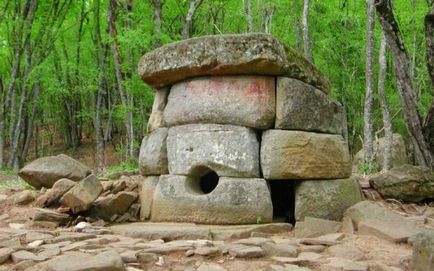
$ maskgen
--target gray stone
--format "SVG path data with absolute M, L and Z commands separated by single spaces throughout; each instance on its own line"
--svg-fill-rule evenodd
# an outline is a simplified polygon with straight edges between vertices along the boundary
M 35 200 L 37 196 L 37 192 L 32 190 L 25 190 L 15 194 L 11 197 L 11 201 L 15 204 L 21 205 L 25 205 L 30 203 L 34 201 Z
M 282 77 L 278 77 L 276 89 L 276 118 L 275 129 L 297 130 L 335 134 L 342 134 L 345 116 L 343 107 L 323 92 L 310 85 L 296 79 Z
M 60 198 L 76 184 L 74 181 L 64 178 L 61 179 L 55 182 L 51 189 L 50 189 L 44 194 L 37 199 L 37 201 L 36 205 L 40 207 L 44 207 L 49 206 L 56 203 Z
M 378 174 L 370 178 L 369 182 L 373 188 L 377 190 L 384 198 L 393 198 L 409 202 L 418 202 L 425 200 L 434 199 L 434 171 L 428 168 L 410 165 L 403 165 L 392 169 L 383 173 Z
M 39 208 L 34 208 L 33 211 L 32 221 L 44 221 L 55 222 L 59 224 L 60 225 L 65 225 L 70 219 L 69 215 L 64 213 L 60 213 L 52 210 Z
M 268 76 L 214 76 L 210 77 L 200 77 L 187 80 L 173 85 L 170 91 L 167 105 L 164 112 L 164 119 L 168 126 L 199 123 L 229 124 L 243 126 L 260 129 L 266 129 L 273 125 L 275 114 L 275 78 Z
M 168 133 L 168 128 L 158 128 L 143 138 L 140 150 L 139 159 L 140 172 L 142 176 L 154 175 L 167 174 L 168 172 L 167 149 L 166 145 L 166 141 Z
M 175 175 L 193 175 L 197 176 L 204 175 L 210 169 L 216 172 L 219 176 L 230 177 L 259 177 L 259 144 L 254 130 L 244 127 L 229 125 L 205 124 L 192 124 L 169 128 L 167 142 L 169 165 L 169 173 Z
M 63 178 L 67 178 L 73 181 L 77 182 L 81 180 L 91 173 L 91 171 L 88 167 L 68 156 L 63 154 L 55 156 L 43 157 L 35 160 L 28 164 L 19 171 L 18 175 L 25 181 L 36 188 L 46 187 L 51 188 L 56 181 Z
M 30 260 L 37 262 L 43 261 L 47 259 L 47 257 L 37 255 L 31 252 L 23 250 L 19 250 L 11 254 L 11 258 L 14 263 L 18 263 L 23 261 Z
M 269 243 L 266 243 L 261 246 L 265 251 L 268 256 L 272 256 L 291 257 L 297 257 L 298 253 L 298 250 L 296 246 L 294 246 L 286 244 L 278 244 L 267 242 Z
M 195 249 L 194 252 L 195 255 L 206 256 L 214 256 L 220 253 L 220 252 L 219 248 L 215 247 L 200 247 Z
M 56 257 L 46 263 L 46 271 L 86 271 L 90 270 L 95 271 L 124 271 L 126 270 L 120 256 L 117 252 L 113 251 L 105 251 L 107 252 L 102 252 L 94 256 L 92 255 L 81 253 L 72 253 Z
M 330 256 L 332 257 L 343 258 L 356 261 L 365 260 L 365 256 L 363 252 L 357 247 L 353 245 L 345 244 L 339 244 L 330 247 L 326 249 L 326 253 Z
M 80 212 L 89 210 L 91 208 L 92 204 L 98 197 L 101 193 L 103 188 L 98 179 L 95 175 L 91 175 L 76 184 L 76 185 L 63 195 L 61 199 L 62 204 L 70 208 L 72 212 L 76 214 Z
M 152 108 L 150 116 L 148 121 L 147 128 L 147 132 L 150 133 L 158 128 L 165 127 L 165 122 L 163 118 L 164 109 L 165 109 L 169 92 L 169 88 L 163 88 L 155 91 L 155 94 Z
M 147 264 L 152 262 L 156 262 L 158 260 L 158 256 L 154 253 L 150 253 L 141 251 L 139 252 L 137 252 L 136 255 L 137 259 L 140 264 Z
M 363 200 L 361 189 L 357 181 L 351 178 L 349 179 L 327 180 L 309 180 L 297 182 L 295 189 L 295 217 L 296 221 L 304 220 L 305 216 L 313 217 L 331 220 L 340 221 L 342 220 L 344 212 L 351 206 L 362 200 Z
M 338 135 L 323 134 L 297 131 L 271 130 L 267 130 L 262 134 L 261 155 L 261 163 L 263 174 L 265 179 L 330 179 L 347 178 L 351 173 L 351 168 L 349 152 L 346 144 L 342 136 Z
M 356 230 L 358 230 L 358 234 L 369 235 L 373 235 L 379 238 L 395 242 L 406 242 L 409 237 L 419 232 L 416 224 L 395 213 L 384 207 L 368 201 L 362 201 L 349 208 L 344 215 L 346 218 L 351 220 Z
M 400 134 L 393 134 L 393 139 L 391 157 L 390 163 L 392 168 L 397 167 L 404 165 L 408 163 L 407 153 L 404 140 Z M 382 168 L 384 163 L 385 143 L 385 137 L 377 139 L 374 145 L 374 156 L 376 164 L 376 168 L 379 172 Z M 364 150 L 362 149 L 354 156 L 353 163 L 353 173 L 359 173 L 359 167 L 364 158 Z
M 10 259 L 11 254 L 14 253 L 15 250 L 11 248 L 0 248 L 0 264 L 2 264 Z
M 152 204 L 155 190 L 157 186 L 159 180 L 159 176 L 147 176 L 139 185 L 139 189 L 140 211 L 140 220 L 142 220 L 149 219 L 151 214 Z
M 247 238 L 234 241 L 233 243 L 237 244 L 250 245 L 257 246 L 261 246 L 267 243 L 275 243 L 272 239 L 260 237 L 249 237 L 251 238 Z
M 297 222 L 294 231 L 295 237 L 300 238 L 307 237 L 305 238 L 312 237 L 318 237 L 327 234 L 337 233 L 341 229 L 342 225 L 340 222 L 333 221 L 317 218 L 309 217 L 305 217 L 304 222 Z
M 206 75 L 224 75 L 247 74 L 280 75 L 299 79 L 318 88 L 327 93 L 330 89 L 330 83 L 311 63 L 301 56 L 293 49 L 287 48 L 280 42 L 270 35 L 261 33 L 252 34 L 208 36 L 190 39 L 166 45 L 144 55 L 140 61 L 138 71 L 142 79 L 151 86 L 157 88 L 170 85 L 183 79 Z
M 429 271 L 434 270 L 434 230 L 430 229 L 422 232 L 416 235 L 411 237 L 409 240 L 413 247 L 412 262 L 413 266 L 416 270 L 425 271 Z
M 229 254 L 234 257 L 241 258 L 257 258 L 265 256 L 265 252 L 261 247 L 253 246 L 242 245 L 240 244 L 241 245 L 236 245 L 228 247 Z
M 158 221 L 191 222 L 209 224 L 243 224 L 256 223 L 259 218 L 263 223 L 272 222 L 272 206 L 270 193 L 266 181 L 262 179 L 244 178 L 233 178 L 221 177 L 215 189 L 206 195 L 200 188 L 199 178 L 171 175 L 161 176 L 155 192 L 152 206 L 151 221 Z
M 273 260 L 281 263 L 296 264 L 315 264 L 319 262 L 322 257 L 322 255 L 317 253 L 311 252 L 302 252 L 296 257 L 281 257 L 275 256 L 270 258 Z
M 136 192 L 129 192 L 123 191 L 116 194 L 111 194 L 105 197 L 100 197 L 93 203 L 92 212 L 98 217 L 108 221 L 114 215 L 120 215 L 126 212 L 133 202 L 135 202 L 138 196 Z
M 347 259 L 341 258 L 329 258 L 327 263 L 322 266 L 321 270 L 324 271 L 333 271 L 337 270 L 354 271 L 368 271 L 368 264 L 363 262 L 358 262 Z

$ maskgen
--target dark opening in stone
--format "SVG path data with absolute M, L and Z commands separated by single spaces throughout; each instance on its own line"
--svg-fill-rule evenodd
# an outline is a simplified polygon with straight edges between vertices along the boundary
M 201 191 L 205 194 L 207 194 L 211 192 L 217 187 L 219 179 L 219 177 L 215 171 L 210 170 L 202 176 L 200 178 L 200 183 L 199 181 Z
M 278 222 L 284 222 L 288 223 L 295 224 L 295 217 L 294 213 L 295 209 L 295 201 L 294 186 L 293 182 L 284 180 L 268 180 L 268 182 L 270 189 L 273 207 L 273 221 Z

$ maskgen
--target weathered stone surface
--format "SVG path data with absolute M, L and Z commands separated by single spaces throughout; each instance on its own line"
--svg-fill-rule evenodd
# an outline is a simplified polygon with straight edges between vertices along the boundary
M 206 173 L 207 168 L 215 171 L 219 176 L 230 177 L 259 177 L 259 144 L 254 130 L 244 127 L 229 125 L 205 124 L 191 124 L 170 128 L 167 140 L 167 147 L 169 163 L 169 172 L 173 175 L 192 175 L 199 176 Z
M 392 167 L 398 167 L 403 165 L 408 164 L 407 154 L 404 140 L 400 134 L 395 133 L 393 136 L 392 150 L 390 163 Z M 382 168 L 384 163 L 385 143 L 385 137 L 377 139 L 374 145 L 374 157 L 377 164 L 377 169 L 379 172 Z M 359 165 L 363 160 L 364 154 L 364 150 L 362 149 L 354 156 L 353 163 L 353 172 L 358 174 L 359 170 Z
M 295 215 L 296 221 L 304 220 L 305 216 L 327 219 L 330 220 L 341 221 L 344 213 L 348 208 L 363 199 L 359 184 L 356 180 L 349 178 L 350 179 L 326 180 L 309 180 L 297 182 L 295 189 Z
M 153 87 L 160 87 L 167 86 L 187 78 L 206 75 L 224 75 L 247 74 L 274 75 L 280 75 L 299 79 L 318 88 L 327 93 L 330 89 L 330 83 L 312 64 L 292 49 L 286 47 L 280 42 L 268 34 L 255 33 L 253 34 L 208 36 L 190 39 L 163 46 L 143 56 L 139 64 L 138 71 L 143 81 Z
M 413 267 L 417 270 L 423 271 L 427 271 L 434 270 L 434 230 L 430 229 L 432 230 L 427 230 L 420 233 L 416 235 L 411 237 L 409 240 L 413 247 L 412 261 Z
M 267 130 L 262 134 L 261 155 L 261 163 L 263 174 L 265 179 L 331 179 L 346 178 L 350 176 L 351 172 L 350 155 L 346 144 L 342 136 L 336 135 L 314 133 L 297 131 Z
M 169 88 L 163 88 L 155 91 L 155 94 L 151 113 L 148 121 L 147 128 L 147 132 L 150 133 L 158 128 L 165 127 L 166 123 L 163 117 L 164 110 L 167 103 L 167 100 L 169 92 Z
M 216 247 L 202 247 L 195 249 L 194 252 L 195 255 L 206 256 L 214 256 L 218 254 L 220 254 L 220 249 Z
M 25 205 L 30 203 L 34 201 L 36 198 L 38 193 L 36 191 L 30 190 L 24 190 L 16 194 L 15 194 L 11 197 L 11 201 L 15 204 L 21 205 Z
M 65 193 L 61 199 L 62 204 L 70 208 L 73 213 L 77 213 L 83 211 L 89 210 L 91 208 L 92 204 L 98 197 L 102 191 L 102 186 L 95 175 L 90 175 L 78 183 L 72 188 L 67 192 Z
M 434 199 L 434 173 L 431 169 L 407 164 L 402 166 L 396 167 L 386 172 L 378 174 L 370 178 L 369 182 L 373 188 L 377 190 L 383 197 L 389 198 L 393 198 L 405 201 L 414 202 L 419 202 L 428 199 Z
M 299 238 L 308 237 L 316 237 L 321 236 L 327 234 L 337 233 L 342 227 L 342 223 L 334 221 L 306 216 L 303 222 L 297 222 L 295 227 L 294 234 L 295 232 L 295 237 Z
M 327 254 L 332 257 L 343 258 L 356 261 L 364 260 L 365 256 L 363 252 L 357 247 L 353 245 L 343 244 L 340 244 L 329 247 L 326 251 Z
M 109 220 L 114 215 L 120 215 L 125 213 L 131 205 L 137 199 L 138 195 L 134 192 L 129 192 L 123 191 L 116 194 L 111 194 L 105 197 L 101 197 L 96 200 L 93 204 L 93 208 L 92 210 L 96 216 L 101 218 L 105 220 Z
M 363 262 L 358 262 L 347 259 L 341 258 L 329 258 L 327 263 L 322 266 L 321 271 L 332 271 L 339 270 L 364 271 L 368 271 L 368 264 Z
M 49 206 L 56 203 L 64 194 L 76 184 L 74 181 L 64 178 L 61 179 L 55 182 L 51 189 L 50 189 L 44 194 L 39 197 L 36 202 L 35 205 L 39 207 L 44 207 Z
M 11 248 L 0 248 L 0 264 L 2 264 L 8 260 L 9 260 L 11 255 L 15 250 Z
M 61 213 L 47 209 L 38 208 L 34 208 L 33 211 L 32 221 L 44 221 L 55 222 L 59 224 L 60 225 L 65 225 L 69 220 L 70 219 L 68 214 Z
M 230 255 L 239 258 L 257 258 L 265 256 L 265 252 L 261 247 L 253 246 L 249 246 L 238 244 L 240 245 L 234 245 L 229 247 L 228 250 Z
M 142 220 L 149 219 L 151 214 L 152 204 L 155 190 L 157 186 L 159 180 L 159 176 L 147 176 L 139 185 L 139 189 L 140 211 L 140 220 Z
M 298 253 L 298 250 L 296 246 L 294 246 L 286 244 L 276 244 L 268 242 L 268 243 L 263 244 L 262 247 L 265 251 L 268 256 L 272 256 L 291 257 L 297 257 Z
M 166 141 L 168 133 L 168 128 L 159 128 L 144 137 L 141 146 L 139 158 L 140 173 L 144 176 L 153 175 L 168 174 L 168 169 L 167 152 Z
M 344 215 L 346 219 L 351 219 L 352 223 L 359 234 L 372 235 L 376 236 L 379 238 L 395 242 L 406 242 L 409 237 L 419 232 L 416 224 L 395 213 L 384 207 L 368 201 L 362 201 L 349 208 Z
M 312 86 L 296 79 L 282 77 L 278 77 L 276 88 L 276 118 L 275 129 L 296 130 L 330 133 L 331 134 L 342 134 L 345 116 L 343 107 L 326 94 Z
M 267 76 L 214 76 L 210 77 L 200 77 L 187 80 L 176 84 L 172 86 L 168 99 L 168 103 L 164 112 L 164 118 L 168 126 L 202 123 L 229 124 L 261 129 L 266 129 L 273 125 L 275 113 L 275 78 Z
M 243 224 L 256 223 L 259 217 L 264 223 L 272 222 L 272 206 L 270 193 L 266 181 L 262 179 L 245 178 L 233 178 L 221 177 L 216 188 L 208 194 L 204 194 L 201 190 L 199 180 L 193 177 L 169 175 L 161 176 L 155 192 L 152 206 L 151 221 L 164 221 L 191 222 L 209 224 Z
M 28 164 L 19 171 L 18 175 L 25 181 L 36 188 L 46 187 L 50 188 L 58 180 L 62 178 L 67 178 L 73 181 L 77 182 L 84 178 L 92 172 L 88 167 L 68 156 L 63 154 L 55 156 L 43 157 L 35 160 Z
M 95 256 L 83 253 L 72 253 L 65 255 L 59 256 L 47 262 L 46 267 L 46 271 L 86 271 L 90 270 L 95 271 L 124 271 L 126 270 L 120 256 L 117 252 L 113 251 L 105 251 L 107 252 L 102 252 L 96 255 Z

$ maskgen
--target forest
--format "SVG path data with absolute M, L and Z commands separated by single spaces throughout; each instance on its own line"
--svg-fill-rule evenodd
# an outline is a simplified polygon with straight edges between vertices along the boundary
M 119 162 L 136 163 L 141 140 L 146 133 L 146 123 L 150 113 L 154 95 L 152 90 L 142 82 L 137 72 L 137 65 L 142 55 L 160 46 L 176 41 L 197 36 L 255 32 L 269 33 L 298 51 L 319 68 L 332 82 L 332 95 L 346 108 L 348 129 L 346 137 L 353 155 L 364 146 L 366 163 L 370 163 L 374 139 L 393 133 L 399 133 L 405 138 L 410 154 L 420 164 L 433 167 L 434 123 L 433 83 L 434 41 L 434 2 L 429 0 L 349 0 L 128 0 L 0 0 L 0 168 L 19 168 L 26 162 L 41 156 L 53 154 L 56 144 L 66 150 L 79 151 L 85 141 L 91 143 L 96 168 L 103 170 L 107 165 L 105 151 L 109 146 L 114 149 Z

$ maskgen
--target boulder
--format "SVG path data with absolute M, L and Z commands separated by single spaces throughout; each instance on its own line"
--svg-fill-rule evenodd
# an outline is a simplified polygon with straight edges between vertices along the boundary
M 36 188 L 46 187 L 51 188 L 56 181 L 63 178 L 67 178 L 73 181 L 77 182 L 89 175 L 91 171 L 88 167 L 68 156 L 64 154 L 62 154 L 55 156 L 43 157 L 35 160 L 28 164 L 19 171 L 18 175 L 25 181 Z
M 275 180 L 280 179 L 336 179 L 349 177 L 351 173 L 350 155 L 346 144 L 342 136 L 338 135 L 323 134 L 297 131 L 271 130 L 267 130 L 262 134 L 261 155 L 261 163 L 263 174 L 265 179 Z
M 251 34 L 205 36 L 181 41 L 163 46 L 146 54 L 142 57 L 138 66 L 138 71 L 143 81 L 152 87 L 158 88 L 171 85 L 187 78 L 209 75 L 232 75 L 243 74 L 280 75 L 299 79 L 318 88 L 327 93 L 330 91 L 330 82 L 320 73 L 318 69 L 294 50 L 286 47 L 280 42 L 270 35 L 262 33 L 253 33 Z
M 164 112 L 164 118 L 168 126 L 199 123 L 229 124 L 261 129 L 266 129 L 273 125 L 275 113 L 275 78 L 268 76 L 213 76 L 211 77 L 200 77 L 186 80 L 173 85 L 170 91 L 167 105 Z
M 312 86 L 296 79 L 282 77 L 278 77 L 276 87 L 276 116 L 275 129 L 296 130 L 327 133 L 334 134 L 343 134 L 345 119 L 344 109 L 341 104 L 335 101 L 326 94 Z
M 126 271 L 124 264 L 120 256 L 117 252 L 111 250 L 109 251 L 102 252 L 96 255 L 92 255 L 79 252 L 62 255 L 54 258 L 46 263 L 45 271 L 86 271 L 90 270 L 95 271 Z
M 47 209 L 38 208 L 34 208 L 33 211 L 32 221 L 43 221 L 54 222 L 60 225 L 65 225 L 70 219 L 69 215 L 67 214 L 61 213 Z
M 367 235 L 373 235 L 381 239 L 399 243 L 402 242 L 407 242 L 408 238 L 413 235 L 418 233 L 420 231 L 415 223 L 393 212 L 386 208 L 369 201 L 362 201 L 348 208 L 344 215 L 344 219 L 352 220 L 351 221 L 354 227 L 358 232 L 358 234 Z
M 37 200 L 36 206 L 43 207 L 49 206 L 56 203 L 64 194 L 76 184 L 74 181 L 64 178 L 61 179 L 55 182 L 51 189 L 50 189 L 44 194 L 40 196 Z
M 155 192 L 152 206 L 151 221 L 161 221 L 190 222 L 208 224 L 240 224 L 257 223 L 259 218 L 263 223 L 271 222 L 273 212 L 270 193 L 265 180 L 252 178 L 233 178 L 223 177 L 219 178 L 218 183 L 214 190 L 208 193 L 204 193 L 201 188 L 201 184 L 198 178 L 192 177 L 169 175 L 161 176 Z
M 108 221 L 115 215 L 121 215 L 125 213 L 134 201 L 136 201 L 138 195 L 134 192 L 129 192 L 123 191 L 116 194 L 109 194 L 108 196 L 99 198 L 93 203 L 93 207 L 92 212 L 98 217 Z
M 147 132 L 150 133 L 158 128 L 165 127 L 165 122 L 163 118 L 163 113 L 167 103 L 167 100 L 169 92 L 169 88 L 163 88 L 155 91 L 155 95 L 151 112 L 150 116 L 148 120 L 147 128 Z
M 409 202 L 418 202 L 430 199 L 434 199 L 434 171 L 428 168 L 410 165 L 407 165 L 396 167 L 390 170 L 371 177 L 369 181 L 372 187 L 378 191 L 384 198 L 393 198 Z
M 71 211 L 76 214 L 80 212 L 89 210 L 91 208 L 92 204 L 98 197 L 101 193 L 103 188 L 98 179 L 95 175 L 91 175 L 76 184 L 76 185 L 63 195 L 61 199 L 61 203 L 67 207 L 71 208 Z
M 412 264 L 415 269 L 419 271 L 429 271 L 434 270 L 434 230 L 430 229 L 430 230 L 423 231 L 416 235 L 411 237 L 409 240 L 413 247 Z
M 392 150 L 391 159 L 391 167 L 398 167 L 402 165 L 408 164 L 407 154 L 404 140 L 400 134 L 395 133 L 393 136 Z M 384 163 L 385 141 L 385 137 L 377 139 L 374 145 L 374 155 L 376 163 L 376 168 L 379 172 L 382 168 Z M 353 163 L 353 172 L 358 174 L 360 164 L 364 158 L 364 150 L 362 149 L 354 156 Z
M 331 220 L 340 221 L 342 220 L 344 212 L 350 207 L 363 199 L 359 184 L 355 179 L 348 179 L 326 180 L 308 180 L 297 182 L 295 189 L 295 217 L 296 221 L 304 220 L 305 216 L 313 217 Z
M 152 204 L 155 190 L 157 186 L 159 180 L 159 176 L 147 176 L 139 185 L 139 192 L 140 206 L 141 204 L 140 211 L 140 220 L 150 219 Z
M 260 177 L 259 162 L 259 143 L 253 129 L 238 126 L 228 125 L 206 124 L 191 124 L 170 128 L 167 140 L 167 146 L 169 165 L 169 172 L 173 175 L 189 175 L 200 176 L 205 174 L 210 170 L 215 171 L 219 176 L 230 177 Z
M 168 172 L 167 149 L 166 145 L 166 141 L 168 133 L 168 128 L 159 128 L 144 137 L 142 142 L 140 150 L 139 159 L 140 172 L 142 176 L 154 175 L 167 174 Z

